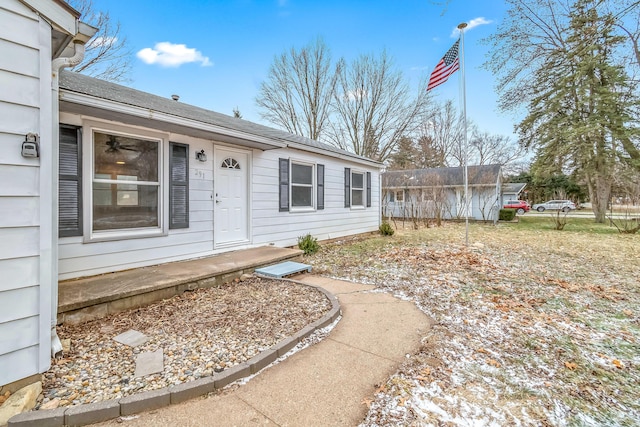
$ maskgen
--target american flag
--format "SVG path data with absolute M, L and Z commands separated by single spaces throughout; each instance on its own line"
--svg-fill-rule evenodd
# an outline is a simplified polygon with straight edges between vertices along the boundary
M 454 43 L 454 44 L 446 53 L 436 66 L 429 79 L 427 90 L 428 91 L 445 82 L 446 82 L 450 75 L 459 69 L 459 40 Z

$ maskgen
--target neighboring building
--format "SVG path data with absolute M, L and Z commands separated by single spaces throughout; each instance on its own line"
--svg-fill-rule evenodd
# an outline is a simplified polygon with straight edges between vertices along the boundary
M 59 279 L 66 279 L 210 255 L 226 251 L 263 245 L 296 246 L 298 237 L 309 233 L 321 240 L 377 230 L 380 222 L 379 181 L 380 163 L 315 141 L 232 117 L 71 72 L 63 72 L 60 81 L 60 210 Z
M 527 184 L 525 183 L 503 183 L 502 190 L 502 205 L 506 204 L 507 201 L 512 200 L 519 200 L 523 191 Z
M 502 174 L 500 165 L 484 165 L 480 166 L 468 166 L 468 203 L 464 196 L 464 167 L 419 169 L 413 170 L 385 171 L 382 175 L 382 205 L 383 217 L 408 218 L 423 218 L 462 219 L 468 217 L 476 220 L 497 221 L 500 207 L 501 181 Z
M 84 51 L 83 44 L 95 33 L 94 29 L 78 21 L 79 13 L 62 1 L 48 0 L 2 0 L 0 7 L 0 127 L 0 220 L 0 316 L 0 386 L 39 374 L 49 369 L 52 345 L 60 343 L 52 332 L 56 317 L 57 285 L 56 277 L 57 265 L 57 217 L 54 211 L 57 204 L 57 127 L 57 74 L 60 67 L 69 65 L 81 58 Z
M 0 6 L 0 72 L 0 143 L 4 149 L 0 153 L 0 274 L 0 386 L 47 371 L 52 353 L 60 349 L 55 331 L 58 284 L 60 280 L 212 255 L 227 251 L 264 245 L 293 246 L 299 237 L 308 233 L 321 240 L 377 230 L 380 222 L 380 163 L 312 140 L 139 91 L 59 69 L 82 59 L 83 45 L 96 31 L 78 21 L 78 13 L 61 0 L 3 0 Z M 37 134 L 38 151 L 21 152 L 28 134 Z

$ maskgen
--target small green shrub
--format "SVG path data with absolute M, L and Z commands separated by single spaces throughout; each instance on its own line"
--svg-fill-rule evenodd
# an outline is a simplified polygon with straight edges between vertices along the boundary
M 514 209 L 500 209 L 499 214 L 499 220 L 504 221 L 511 221 L 515 218 L 516 214 L 516 210 Z
M 299 249 L 303 250 L 305 255 L 312 254 L 316 252 L 320 249 L 320 245 L 317 241 L 317 238 L 315 238 L 310 234 L 306 234 L 308 235 L 298 237 L 298 245 Z
M 388 236 L 392 236 L 395 232 L 393 228 L 388 222 L 384 221 L 379 227 L 379 231 L 381 235 Z

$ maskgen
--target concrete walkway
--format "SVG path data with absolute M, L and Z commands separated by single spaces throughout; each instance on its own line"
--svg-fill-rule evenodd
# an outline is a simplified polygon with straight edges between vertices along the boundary
M 397 370 L 407 354 L 417 350 L 421 339 L 430 326 L 429 319 L 410 302 L 399 300 L 387 294 L 368 292 L 374 287 L 308 275 L 300 275 L 294 279 L 325 288 L 336 296 L 342 308 L 343 317 L 334 330 L 321 342 L 297 353 L 280 363 L 264 371 L 244 385 L 212 397 L 192 400 L 187 402 L 140 414 L 135 418 L 118 423 L 114 420 L 99 425 L 105 426 L 351 426 L 358 425 L 366 415 L 367 407 L 362 401 L 373 396 L 376 385 L 382 383 Z

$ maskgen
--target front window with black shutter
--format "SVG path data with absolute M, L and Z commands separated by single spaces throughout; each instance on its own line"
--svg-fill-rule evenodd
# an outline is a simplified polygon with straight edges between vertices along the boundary
M 324 165 L 281 158 L 279 161 L 279 211 L 283 212 L 290 211 L 301 211 L 320 210 L 324 209 Z
M 371 189 L 371 173 L 369 172 L 354 171 L 350 168 L 344 168 L 344 204 L 345 208 L 360 208 L 371 207 L 372 190 Z
M 83 232 L 82 225 L 82 176 L 81 131 L 79 127 L 64 125 L 60 125 L 59 136 L 59 188 L 58 201 L 59 211 L 58 220 L 59 237 L 81 236 Z
M 170 152 L 169 165 L 170 169 L 169 212 L 169 229 L 189 228 L 189 159 L 188 152 L 189 146 L 185 144 L 174 143 L 170 143 Z
M 365 174 L 361 172 L 352 172 L 351 177 L 351 207 L 364 207 L 365 199 L 364 185 L 365 183 Z

